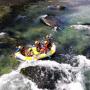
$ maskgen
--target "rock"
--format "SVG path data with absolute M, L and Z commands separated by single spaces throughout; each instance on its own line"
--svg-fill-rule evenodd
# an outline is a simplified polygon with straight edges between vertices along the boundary
M 60 25 L 60 21 L 55 17 L 54 16 L 42 15 L 41 17 L 41 21 L 45 24 L 51 27 L 58 27 Z
M 76 56 L 72 54 L 68 55 L 70 54 L 66 54 L 65 56 L 64 54 L 64 60 L 61 62 L 69 64 L 74 67 L 78 67 L 79 63 L 77 59 L 73 58 Z
M 90 59 L 90 46 L 89 46 L 85 48 L 82 53 L 84 55 L 88 58 Z
M 90 23 L 84 23 L 81 25 L 90 25 Z
M 12 37 L 7 33 L 5 32 L 1 32 L 0 35 L 0 48 L 4 47 L 8 47 L 10 44 L 10 46 L 16 44 L 16 39 Z
M 64 6 L 60 6 L 60 10 L 65 10 L 67 8 Z
M 4 38 L 7 34 L 8 33 L 2 32 L 0 34 L 0 38 Z
M 65 10 L 67 8 L 65 6 L 55 5 L 51 5 L 46 8 L 49 10 Z
M 69 83 L 73 80 L 72 73 L 73 75 L 72 71 L 68 69 L 69 70 L 65 70 L 65 71 L 61 69 L 61 70 L 57 67 L 53 67 L 53 69 L 49 67 L 41 66 L 37 65 L 35 66 L 31 66 L 24 68 L 22 68 L 20 72 L 24 75 L 26 76 L 31 80 L 37 84 L 38 88 L 46 89 L 53 90 L 57 87 L 55 86 L 59 79 L 60 80 L 62 81 L 60 82 Z

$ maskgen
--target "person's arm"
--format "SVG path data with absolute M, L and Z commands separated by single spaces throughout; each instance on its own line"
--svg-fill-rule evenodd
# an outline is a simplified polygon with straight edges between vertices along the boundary
M 16 48 L 15 52 L 16 51 L 17 53 L 20 49 L 21 48 Z

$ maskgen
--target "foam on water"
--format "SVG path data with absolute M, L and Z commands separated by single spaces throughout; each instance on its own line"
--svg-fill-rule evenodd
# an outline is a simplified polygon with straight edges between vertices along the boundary
M 69 27 L 72 27 L 78 30 L 84 30 L 82 29 L 86 30 L 90 30 L 90 26 L 86 25 L 72 25 Z
M 17 71 L 14 71 L 8 74 L 4 74 L 6 75 L 1 76 L 0 81 L 0 90 L 40 90 L 42 89 L 38 89 L 35 83 L 30 80 L 29 80 L 22 75 Z
M 0 32 L 0 37 L 3 37 L 7 34 L 5 32 Z
M 77 90 L 75 89 L 81 90 L 85 90 L 84 84 L 83 79 L 84 81 L 83 71 L 84 67 L 88 67 L 90 66 L 90 60 L 85 57 L 85 56 L 80 55 L 73 58 L 78 59 L 79 65 L 78 67 L 73 67 L 68 64 L 60 64 L 55 61 L 51 61 L 49 60 L 45 61 L 39 60 L 41 61 L 35 61 L 29 62 L 31 61 L 27 62 L 27 61 L 23 63 L 21 63 L 19 67 L 16 71 L 12 71 L 11 73 L 7 74 L 4 75 L 0 77 L 0 90 L 43 90 L 36 87 L 38 86 L 33 82 L 25 77 L 19 73 L 20 69 L 23 68 L 30 66 L 36 66 L 36 65 L 48 67 L 54 69 L 54 67 L 60 68 L 59 69 L 64 71 L 67 75 L 68 76 L 67 81 L 66 79 L 67 82 L 67 83 L 66 83 L 62 81 L 58 80 L 58 84 L 57 82 L 56 87 L 57 87 L 56 90 Z M 72 81 L 71 80 L 71 76 L 72 78 L 73 76 L 69 74 L 71 73 L 68 73 L 68 70 L 71 70 L 76 73 L 76 79 L 75 77 L 74 81 Z M 71 82 L 69 84 L 68 82 L 69 81 L 71 81 Z M 65 79 L 63 76 L 63 80 Z M 87 68 L 84 70 L 89 69 Z

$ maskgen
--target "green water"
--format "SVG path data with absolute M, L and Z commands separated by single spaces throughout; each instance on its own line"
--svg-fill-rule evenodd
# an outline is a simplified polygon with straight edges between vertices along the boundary
M 26 19 L 22 19 L 15 22 L 13 26 L 8 26 L 4 28 L 4 30 L 10 32 L 14 33 L 13 37 L 15 38 L 15 43 L 14 41 L 12 45 L 11 41 L 8 42 L 11 43 L 12 47 L 13 48 L 9 47 L 1 49 L 1 53 L 0 64 L 0 74 L 7 73 L 11 71 L 11 70 L 16 68 L 19 63 L 14 57 L 13 54 L 15 50 L 15 46 L 17 43 L 20 44 L 24 43 L 27 44 L 33 45 L 35 40 L 39 39 L 39 40 L 43 41 L 44 40 L 46 35 L 48 35 L 52 34 L 53 40 L 57 46 L 58 52 L 58 54 L 52 59 L 59 61 L 62 59 L 60 57 L 59 59 L 59 54 L 64 54 L 72 52 L 73 53 L 78 54 L 82 54 L 83 50 L 88 46 L 90 45 L 89 40 L 90 37 L 86 35 L 82 32 L 79 32 L 75 30 L 74 29 L 69 27 L 69 25 L 79 23 L 89 22 L 89 20 L 90 16 L 88 15 L 90 10 L 86 6 L 78 7 L 80 8 L 74 11 L 73 9 L 69 9 L 55 13 L 56 12 L 51 12 L 46 9 L 48 5 L 48 3 L 42 2 L 41 3 L 33 5 L 28 5 L 28 6 L 24 8 L 24 11 L 20 11 L 19 15 L 26 16 Z M 62 21 L 64 26 L 66 26 L 61 30 L 56 31 L 58 32 L 54 32 L 51 27 L 47 26 L 40 21 L 39 16 L 43 15 L 44 14 L 50 14 L 58 16 Z M 68 49 L 72 48 L 71 51 Z M 11 35 L 10 37 L 12 37 Z

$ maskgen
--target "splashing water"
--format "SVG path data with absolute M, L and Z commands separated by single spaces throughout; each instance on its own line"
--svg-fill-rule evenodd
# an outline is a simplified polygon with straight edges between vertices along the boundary
M 90 66 L 90 62 L 86 57 L 79 55 L 80 56 L 76 56 L 72 59 L 77 59 L 79 64 L 78 67 L 72 67 L 71 65 L 67 64 L 60 64 L 55 61 L 51 61 L 49 60 L 45 61 L 39 60 L 41 61 L 27 61 L 23 63 L 22 62 L 16 71 L 12 71 L 11 73 L 7 74 L 4 75 L 0 77 L 0 90 L 48 90 L 46 89 L 39 89 L 36 84 L 21 74 L 20 75 L 20 70 L 23 68 L 30 66 L 37 66 L 35 65 L 41 66 L 48 67 L 52 69 L 54 69 L 54 67 L 56 67 L 60 70 L 61 70 L 66 73 L 67 77 L 66 79 L 63 75 L 62 78 L 62 80 L 58 80 L 58 82 L 56 84 L 56 89 L 54 90 L 77 90 L 75 89 L 81 90 L 85 90 L 84 81 L 83 83 L 84 77 L 83 72 L 87 70 L 87 68 L 88 70 Z M 73 82 L 72 80 L 73 77 Z M 74 74 L 72 74 L 73 72 Z M 73 75 L 75 74 L 75 76 Z M 70 71 L 72 72 L 69 72 Z M 65 81 L 67 82 L 64 82 Z

